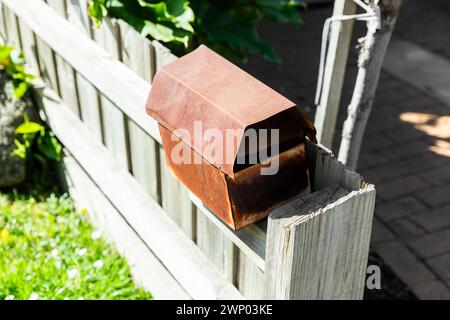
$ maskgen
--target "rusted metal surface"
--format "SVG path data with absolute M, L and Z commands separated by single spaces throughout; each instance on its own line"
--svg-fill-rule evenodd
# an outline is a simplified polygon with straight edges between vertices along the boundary
M 226 223 L 235 230 L 266 217 L 269 209 L 289 199 L 302 191 L 308 186 L 307 165 L 304 140 L 306 136 L 315 143 L 315 128 L 299 109 L 290 101 L 204 46 L 202 46 L 193 52 L 166 66 L 156 74 L 147 104 L 147 112 L 158 121 L 163 145 L 168 165 L 173 174 Z M 269 153 L 272 161 L 278 160 L 278 171 L 273 175 L 261 175 L 261 168 L 271 165 L 251 162 L 242 164 L 237 163 L 236 157 L 243 154 L 248 157 L 255 152 L 259 154 L 262 149 L 273 150 L 275 146 L 280 149 L 278 154 Z M 253 149 L 247 147 L 245 136 L 246 130 L 279 129 L 279 139 L 269 139 L 261 144 L 259 138 Z M 198 139 L 199 123 L 203 132 L 212 129 L 221 133 L 222 140 L 216 139 Z M 183 151 L 187 150 L 189 161 L 177 161 L 172 157 L 174 151 L 180 150 L 180 143 L 184 146 Z M 203 152 L 207 147 L 223 151 L 212 153 Z M 232 131 L 235 137 L 230 141 L 226 131 Z M 178 129 L 184 129 L 186 134 L 181 134 Z M 195 157 L 202 161 L 194 161 Z
M 217 129 L 224 132 L 228 129 L 240 131 L 236 138 L 236 143 L 222 143 L 218 141 L 212 143 L 222 144 L 223 154 L 227 154 L 232 159 L 236 158 L 243 133 L 247 127 L 260 122 L 289 109 L 289 114 L 303 125 L 303 129 L 314 142 L 315 136 L 315 129 L 293 102 L 278 93 L 208 48 L 202 45 L 198 49 L 163 67 L 155 76 L 147 104 L 147 112 L 166 128 L 173 132 L 178 128 L 186 129 L 189 133 L 189 139 L 184 139 L 185 143 L 201 154 L 203 149 L 212 142 L 200 140 L 194 141 L 194 121 L 201 122 L 203 131 L 210 129 Z M 234 175 L 232 163 L 206 155 L 206 160 L 230 176 Z
M 236 173 L 234 177 L 230 177 L 205 161 L 199 164 L 188 163 L 174 164 L 171 156 L 173 149 L 182 140 L 173 140 L 171 132 L 160 125 L 160 131 L 168 166 L 172 173 L 218 216 L 233 229 L 237 230 L 249 224 L 265 218 L 269 209 L 289 199 L 304 190 L 308 185 L 307 169 L 305 147 L 303 143 L 278 155 L 279 163 L 278 173 L 274 175 L 260 175 L 261 164 L 251 166 Z M 191 149 L 191 157 L 195 157 L 195 151 Z

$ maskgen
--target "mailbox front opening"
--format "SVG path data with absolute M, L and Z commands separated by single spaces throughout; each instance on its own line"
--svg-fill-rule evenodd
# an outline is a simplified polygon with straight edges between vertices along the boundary
M 303 124 L 292 117 L 292 111 L 289 109 L 250 126 L 245 131 L 244 136 L 241 141 L 235 162 L 233 168 L 233 172 L 237 173 L 251 166 L 269 162 L 272 158 L 277 157 L 281 154 L 305 142 L 305 134 Z

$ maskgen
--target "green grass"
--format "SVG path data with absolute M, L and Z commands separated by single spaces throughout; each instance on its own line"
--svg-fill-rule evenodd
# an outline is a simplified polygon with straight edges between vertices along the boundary
M 5 193 L 0 193 L 0 301 L 7 298 L 22 299 L 38 298 L 42 299 L 151 299 L 151 294 L 136 287 L 132 280 L 127 262 L 102 238 L 97 238 L 98 234 L 89 223 L 85 214 L 76 211 L 70 198 L 66 195 L 56 196 L 52 194 L 48 196 L 25 195 L 13 190 Z

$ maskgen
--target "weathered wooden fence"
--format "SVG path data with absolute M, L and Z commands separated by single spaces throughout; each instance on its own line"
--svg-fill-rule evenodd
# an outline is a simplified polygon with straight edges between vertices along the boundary
M 107 19 L 99 30 L 92 27 L 88 17 L 86 0 L 1 0 L 0 29 L 9 41 L 22 48 L 30 65 L 45 82 L 45 88 L 35 91 L 41 110 L 49 125 L 65 146 L 64 173 L 70 193 L 80 208 L 87 208 L 93 221 L 116 245 L 127 258 L 139 283 L 152 292 L 156 298 L 189 299 L 209 299 L 270 298 L 293 299 L 311 298 L 360 299 L 363 292 L 375 194 L 374 187 L 336 161 L 325 148 L 308 143 L 308 156 L 314 170 L 311 175 L 313 193 L 296 199 L 272 212 L 268 220 L 235 232 L 224 224 L 167 171 L 156 122 L 146 115 L 145 103 L 153 76 L 160 67 L 176 58 L 160 43 L 143 38 L 123 21 Z

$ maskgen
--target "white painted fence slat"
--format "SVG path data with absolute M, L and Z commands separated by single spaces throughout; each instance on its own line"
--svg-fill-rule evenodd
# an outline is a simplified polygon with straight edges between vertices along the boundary
M 5 18 L 5 14 L 3 6 L 3 3 L 0 2 L 0 33 L 3 38 L 6 38 L 7 34 L 6 23 Z
M 75 72 L 71 66 L 62 59 L 59 55 L 55 55 L 55 59 L 56 63 L 57 73 L 60 95 L 73 112 L 80 118 L 80 112 L 78 99 L 77 88 L 75 78 Z
M 98 141 L 102 141 L 102 125 L 99 102 L 99 96 L 96 89 L 79 73 L 75 72 L 76 81 L 80 113 L 84 123 L 86 124 L 96 137 Z M 89 36 L 91 35 L 91 32 L 86 0 L 67 0 L 66 4 L 67 10 L 67 20 L 79 30 Z
M 88 5 L 87 0 L 66 0 L 66 6 L 67 18 L 75 27 L 89 35 L 92 35 L 91 28 L 90 18 L 88 14 Z
M 128 120 L 130 149 L 131 169 L 134 176 L 156 201 L 161 202 L 159 156 L 159 144 L 145 133 L 141 128 L 132 121 Z M 129 67 L 138 75 L 148 82 L 153 78 L 154 68 L 151 42 L 142 36 L 123 21 L 118 22 L 120 32 L 122 59 L 123 63 Z
M 21 40 L 22 45 L 22 49 L 24 53 L 26 63 L 36 72 L 39 72 L 40 69 L 38 60 L 38 56 L 37 45 L 35 37 L 32 31 L 21 21 L 19 21 L 19 29 Z
M 105 144 L 118 160 L 124 168 L 130 169 L 128 146 L 128 132 L 127 119 L 121 110 L 117 108 L 115 104 L 104 95 L 100 95 L 100 102 L 103 125 L 103 139 Z M 104 19 L 104 20 L 100 28 L 94 28 L 94 39 L 99 44 L 116 60 L 120 60 L 121 52 L 120 53 L 119 31 L 117 21 L 113 19 Z
M 52 8 L 59 14 L 63 17 L 65 18 L 66 16 L 66 5 L 65 0 L 46 0 L 46 3 Z
M 6 25 L 6 37 L 8 40 L 9 44 L 14 46 L 18 48 L 22 48 L 20 46 L 20 36 L 18 28 L 17 19 L 15 14 L 8 7 L 4 7 L 3 12 Z
M 48 85 L 57 92 L 59 92 L 57 74 L 56 68 L 55 57 L 53 52 L 48 45 L 39 38 L 36 38 L 36 43 L 39 55 L 39 60 L 38 58 L 40 69 L 39 73 L 46 83 Z
M 55 60 L 57 69 L 56 74 L 58 79 L 59 89 L 59 93 L 65 102 L 77 116 L 80 116 L 79 106 L 75 80 L 75 75 L 74 71 L 70 65 L 59 55 L 55 54 Z M 60 15 L 65 18 L 66 16 L 66 8 L 65 1 L 61 0 L 47 0 L 48 5 L 54 9 Z

